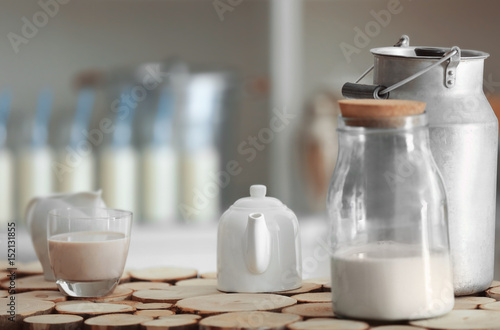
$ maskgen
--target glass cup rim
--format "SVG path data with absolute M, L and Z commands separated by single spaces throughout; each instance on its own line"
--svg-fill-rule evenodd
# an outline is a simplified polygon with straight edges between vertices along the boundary
M 48 212 L 48 217 L 57 218 L 66 218 L 72 220 L 96 220 L 100 219 L 107 220 L 117 220 L 129 218 L 132 218 L 134 212 L 130 211 L 121 209 L 102 207 L 65 207 L 61 208 L 57 208 L 53 209 Z M 68 213 L 73 210 L 104 210 L 108 212 L 112 212 L 113 214 L 106 216 L 87 215 L 83 216 L 72 216 Z M 69 211 L 65 214 L 58 214 L 62 211 Z

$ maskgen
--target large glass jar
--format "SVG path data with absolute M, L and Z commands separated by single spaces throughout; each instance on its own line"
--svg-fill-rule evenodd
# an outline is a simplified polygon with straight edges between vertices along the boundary
M 447 208 L 444 185 L 430 150 L 427 118 L 425 113 L 410 115 L 395 111 L 401 100 L 344 100 L 340 102 L 343 115 L 339 120 L 338 128 L 339 140 L 339 156 L 328 191 L 327 206 L 330 220 L 332 293 L 334 312 L 342 316 L 378 320 L 403 320 L 433 317 L 444 314 L 452 309 L 454 302 L 447 222 Z M 345 117 L 347 105 L 354 111 L 356 117 Z

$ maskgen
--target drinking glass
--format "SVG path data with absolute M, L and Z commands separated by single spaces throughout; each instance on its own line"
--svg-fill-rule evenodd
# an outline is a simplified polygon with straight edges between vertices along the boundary
M 131 225 L 133 216 L 132 212 L 121 210 L 102 208 L 67 208 L 51 210 L 48 215 L 47 232 L 50 264 L 60 291 L 67 295 L 77 297 L 97 297 L 104 296 L 111 292 L 118 283 L 123 272 L 129 248 Z

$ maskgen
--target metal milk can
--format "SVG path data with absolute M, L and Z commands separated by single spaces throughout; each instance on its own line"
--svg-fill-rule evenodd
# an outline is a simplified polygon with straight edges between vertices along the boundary
M 371 50 L 374 57 L 374 66 L 366 71 L 355 83 L 346 83 L 341 91 L 346 98 L 405 99 L 422 101 L 428 103 L 426 109 L 429 120 L 431 151 L 445 182 L 448 205 L 449 234 L 453 271 L 455 295 L 466 295 L 482 291 L 488 288 L 493 278 L 494 266 L 495 221 L 498 130 L 498 121 L 483 92 L 483 72 L 484 60 L 490 55 L 484 52 L 472 50 L 464 50 L 457 47 L 448 48 L 430 47 L 409 47 L 409 37 L 403 36 L 394 47 L 375 48 Z M 373 85 L 362 85 L 357 83 L 373 69 Z

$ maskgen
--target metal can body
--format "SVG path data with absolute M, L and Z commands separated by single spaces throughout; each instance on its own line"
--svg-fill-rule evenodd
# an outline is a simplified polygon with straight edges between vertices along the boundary
M 431 151 L 445 182 L 448 202 L 450 246 L 453 266 L 454 288 L 456 295 L 464 295 L 482 291 L 488 287 L 493 279 L 494 260 L 497 157 L 498 151 L 498 122 L 482 90 L 484 59 L 489 55 L 482 52 L 465 50 L 456 68 L 453 86 L 448 88 L 445 83 L 448 62 L 443 63 L 406 84 L 390 92 L 390 99 L 406 99 L 423 101 L 427 103 L 426 111 L 429 119 Z M 420 57 L 415 55 L 412 47 L 386 47 L 371 50 L 375 56 L 374 73 L 374 84 L 390 86 L 424 69 L 438 60 L 434 57 Z

